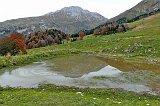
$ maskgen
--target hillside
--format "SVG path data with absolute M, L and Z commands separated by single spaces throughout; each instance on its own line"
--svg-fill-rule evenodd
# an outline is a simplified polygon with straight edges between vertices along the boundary
M 82 9 L 81 7 L 76 6 L 72 6 L 70 7 L 66 7 L 60 10 L 54 12 L 48 13 L 42 16 L 36 17 L 23 18 L 19 19 L 10 20 L 3 22 L 0 23 L 0 37 L 8 34 L 15 31 L 20 33 L 27 34 L 33 32 L 39 31 L 43 31 L 47 29 L 55 29 L 64 31 L 66 33 L 75 33 L 81 30 L 94 28 L 96 26 L 106 21 L 107 21 L 107 19 L 98 13 L 90 12 L 87 10 Z
M 116 60 L 118 59 L 127 61 L 127 66 L 133 63 L 137 63 L 138 65 L 143 63 L 147 63 L 147 65 L 143 66 L 144 70 L 148 69 L 148 65 L 152 65 L 156 71 L 155 75 L 147 76 L 147 79 L 157 77 L 157 81 L 152 85 L 156 87 L 158 91 L 160 88 L 158 74 L 159 76 L 160 52 L 160 24 L 159 26 L 160 20 L 160 13 L 140 20 L 129 24 L 131 30 L 125 33 L 94 37 L 95 36 L 90 36 L 83 40 L 78 41 L 69 43 L 66 43 L 62 45 L 56 45 L 33 49 L 28 50 L 28 54 L 24 55 L 13 56 L 7 57 L 0 57 L 0 68 L 4 69 L 4 67 L 19 66 L 29 64 L 35 61 L 40 61 L 48 59 L 61 57 L 62 59 L 68 56 L 79 55 L 84 54 L 95 55 L 99 55 L 99 56 L 112 58 Z M 64 104 L 72 106 L 73 105 L 96 105 L 100 106 L 109 105 L 127 105 L 125 106 L 132 105 L 137 105 L 144 106 L 148 105 L 155 106 L 160 106 L 160 96 L 153 96 L 142 93 L 143 94 L 139 94 L 127 91 L 114 89 L 88 89 L 90 88 L 82 89 L 71 87 L 50 85 L 42 85 L 37 89 L 4 88 L 0 88 L 0 94 L 2 94 L 0 97 L 0 104 L 5 105 L 58 105 L 63 106 Z M 104 80 L 110 78 L 107 76 L 102 76 L 97 80 Z M 147 74 L 137 72 L 142 76 Z M 134 81 L 139 81 L 135 75 Z M 118 60 L 118 64 L 122 61 Z M 0 70 L 1 72 L 4 70 Z
M 129 27 L 133 29 L 132 30 L 124 33 L 121 33 L 103 36 L 93 37 L 95 36 L 89 36 L 85 39 L 81 41 L 79 41 L 68 43 L 61 45 L 57 45 L 40 48 L 28 50 L 28 55 L 21 55 L 16 57 L 12 57 L 12 61 L 7 60 L 3 61 L 3 58 L 5 58 L 5 57 L 1 57 L 0 62 L 0 67 L 7 66 L 13 63 L 11 62 L 13 61 L 17 61 L 16 65 L 23 63 L 25 63 L 33 61 L 37 61 L 40 57 L 42 58 L 47 58 L 51 56 L 57 55 L 59 54 L 66 55 L 66 53 L 72 54 L 81 53 L 94 53 L 103 54 L 107 56 L 113 56 L 125 58 L 136 59 L 140 58 L 139 62 L 143 61 L 143 59 L 151 62 L 155 61 L 160 63 L 160 29 L 159 31 L 160 25 L 159 26 L 160 20 L 160 12 L 159 14 L 143 19 L 140 20 L 129 24 Z M 30 57 L 29 61 L 28 57 Z
M 158 11 L 156 10 L 160 9 L 160 0 L 143 0 L 135 6 L 128 10 L 115 17 L 110 19 L 109 21 L 115 21 L 119 19 L 126 18 L 126 20 L 129 20 L 135 18 L 135 17 L 143 14 L 147 14 L 153 11 Z

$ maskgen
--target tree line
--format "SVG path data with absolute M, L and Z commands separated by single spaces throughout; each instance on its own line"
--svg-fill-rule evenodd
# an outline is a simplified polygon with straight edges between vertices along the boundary
M 117 33 L 122 31 L 123 33 L 122 28 L 124 24 L 125 24 L 125 28 L 127 29 L 124 29 L 124 31 L 127 30 L 128 28 L 125 23 L 131 23 L 129 22 L 133 22 L 149 16 L 154 15 L 155 15 L 160 12 L 160 9 L 156 9 L 150 12 L 143 13 L 139 15 L 134 17 L 134 18 L 129 19 L 126 17 L 119 18 L 119 19 L 113 22 L 111 22 L 109 21 L 94 28 L 89 30 L 81 30 L 87 35 L 94 34 L 95 32 L 99 32 L 97 31 L 99 30 L 103 30 L 103 29 L 107 30 L 107 28 L 105 29 L 104 27 L 108 27 L 106 26 L 110 27 L 110 25 L 116 26 L 117 27 Z M 74 33 L 76 34 L 72 34 L 73 37 L 78 37 L 78 33 Z M 113 34 L 110 32 L 114 31 L 112 29 L 105 34 Z M 118 29 L 119 26 L 121 28 Z M 102 31 L 99 31 L 100 32 Z
M 85 35 L 85 33 L 83 32 L 79 32 L 79 36 L 78 38 L 74 38 L 70 35 L 72 34 L 66 34 L 63 32 L 59 30 L 53 29 L 49 29 L 44 32 L 40 31 L 31 33 L 25 36 L 24 35 L 20 33 L 14 32 L 5 37 L 0 39 L 0 56 L 4 56 L 8 55 L 8 56 L 22 54 L 27 54 L 27 50 L 25 49 L 30 49 L 42 47 L 49 46 L 49 45 L 62 44 L 64 43 L 64 40 L 70 41 L 72 42 L 78 40 L 83 40 L 83 38 Z

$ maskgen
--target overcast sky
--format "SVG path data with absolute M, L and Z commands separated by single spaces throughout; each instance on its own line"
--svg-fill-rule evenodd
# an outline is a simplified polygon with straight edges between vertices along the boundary
M 53 11 L 59 10 L 64 7 L 73 6 L 79 6 L 92 12 L 97 12 L 106 17 L 107 18 L 111 18 L 130 8 L 134 6 L 142 0 L 1 0 L 0 3 L 1 4 L 0 9 L 0 22 L 11 19 L 21 18 L 25 17 L 40 16 L 50 12 L 55 12 Z

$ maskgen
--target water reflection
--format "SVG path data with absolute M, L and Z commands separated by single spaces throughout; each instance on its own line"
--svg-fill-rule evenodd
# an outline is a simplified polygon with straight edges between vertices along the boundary
M 117 63 L 112 61 L 111 59 L 111 63 L 109 66 L 109 59 L 105 61 L 101 59 L 94 56 L 75 56 L 77 57 L 72 57 L 56 59 L 51 60 L 43 62 L 36 62 L 30 65 L 25 66 L 14 70 L 12 71 L 7 71 L 0 75 L 0 86 L 4 87 L 8 86 L 13 87 L 20 87 L 27 88 L 38 87 L 39 84 L 44 83 L 49 83 L 58 85 L 62 85 L 79 87 L 86 88 L 84 87 L 97 88 L 121 88 L 129 91 L 140 92 L 148 92 L 153 94 L 154 92 L 156 93 L 160 91 L 160 89 L 157 89 L 158 88 L 160 88 L 160 86 L 156 84 L 156 91 L 153 91 L 154 87 L 155 89 L 154 84 L 155 86 L 153 78 L 157 78 L 158 80 L 158 76 L 152 72 L 148 71 L 121 72 L 124 71 L 117 68 L 118 67 L 115 68 L 113 63 Z
M 160 64 L 152 64 L 142 63 L 130 62 L 123 60 L 125 59 L 117 58 L 119 59 L 115 58 L 108 58 L 98 57 L 100 60 L 101 58 L 101 60 L 106 62 L 106 64 L 108 64 L 121 70 L 125 71 L 129 71 L 144 70 L 153 71 L 159 73 L 160 73 Z
M 106 62 L 101 60 L 94 56 L 88 56 L 84 55 L 82 56 L 76 56 L 63 58 L 59 58 L 51 60 L 48 61 L 49 64 L 50 62 L 50 69 L 55 72 L 61 74 L 62 74 L 67 77 L 71 77 L 74 78 L 83 76 L 83 75 L 88 73 L 91 72 L 97 71 L 106 66 Z
M 91 78 L 97 76 L 110 76 L 115 75 L 121 73 L 121 71 L 109 65 L 107 66 L 106 66 L 103 68 L 96 72 L 91 72 L 87 74 L 85 74 L 80 78 Z

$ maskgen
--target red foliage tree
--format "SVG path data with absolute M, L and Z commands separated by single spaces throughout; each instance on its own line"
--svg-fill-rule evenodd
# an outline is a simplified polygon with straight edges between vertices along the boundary
M 23 35 L 19 33 L 13 33 L 8 36 L 0 40 L 0 54 L 3 55 L 7 55 L 5 54 L 10 53 L 12 55 L 14 55 L 21 51 L 24 55 L 25 54 L 28 52 L 26 52 L 26 48 L 25 39 Z
M 80 40 L 84 40 L 83 39 L 85 35 L 85 34 L 82 30 L 80 33 L 79 31 L 79 35 L 78 33 Z
M 27 49 L 38 48 L 38 47 L 42 47 L 55 44 L 61 44 L 63 43 L 63 39 L 67 38 L 66 37 L 66 36 L 67 35 L 59 30 L 53 29 L 49 29 L 44 32 L 40 31 L 32 33 L 26 36 L 25 40 L 27 47 Z

